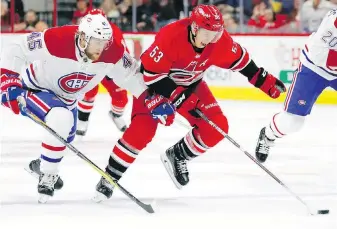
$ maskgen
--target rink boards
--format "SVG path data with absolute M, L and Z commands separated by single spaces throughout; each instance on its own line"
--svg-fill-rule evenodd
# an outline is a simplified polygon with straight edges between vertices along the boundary
M 308 36 L 298 35 L 284 35 L 280 36 L 272 35 L 234 35 L 233 38 L 248 50 L 251 56 L 258 65 L 263 67 L 280 79 L 289 87 L 292 81 L 293 73 L 296 69 L 299 63 L 299 58 L 301 50 Z M 274 101 L 247 82 L 247 78 L 238 73 L 214 67 L 210 67 L 206 72 L 204 77 L 217 99 L 245 100 L 264 101 Z M 129 33 L 125 35 L 126 43 L 132 55 L 137 59 L 145 49 L 149 47 L 154 40 L 155 34 L 149 34 Z M 325 104 L 337 104 L 337 92 L 330 88 L 327 88 L 318 99 L 318 103 Z M 2 34 L 1 39 L 1 46 L 6 45 L 7 42 L 13 39 L 14 34 Z M 275 101 L 284 102 L 285 94 Z M 102 87 L 100 87 L 100 92 L 105 94 L 106 90 Z

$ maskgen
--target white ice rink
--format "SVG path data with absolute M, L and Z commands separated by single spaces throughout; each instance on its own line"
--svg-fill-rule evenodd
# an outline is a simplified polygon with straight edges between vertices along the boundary
M 240 151 L 227 141 L 222 142 L 207 153 L 189 164 L 191 183 L 182 190 L 177 190 L 171 181 L 160 161 L 159 154 L 184 136 L 187 131 L 177 123 L 170 127 L 160 127 L 154 140 L 140 155 L 121 180 L 123 186 L 140 199 L 147 203 L 156 202 L 154 206 L 156 213 L 151 215 L 145 212 L 117 190 L 109 201 L 102 204 L 93 203 L 91 199 L 100 176 L 78 157 L 69 151 L 62 162 L 60 174 L 65 182 L 64 188 L 56 193 L 53 199 L 44 205 L 37 203 L 37 181 L 23 169 L 28 163 L 39 156 L 40 136 L 44 130 L 28 119 L 16 116 L 1 107 L 1 120 L 0 207 L 0 229 L 24 228 L 45 229 L 58 228 L 100 228 L 109 229 L 160 228 L 180 229 L 185 228 L 256 229 L 337 229 L 337 106 L 316 105 L 302 132 L 283 138 L 273 150 L 265 165 L 314 209 L 330 209 L 330 215 L 308 216 L 305 207 Z M 223 101 L 221 105 L 230 122 L 230 135 L 249 151 L 253 153 L 260 128 L 267 123 L 273 114 L 282 108 L 281 104 Z M 106 165 L 112 147 L 121 135 L 108 118 L 109 100 L 108 95 L 100 95 L 95 107 L 87 135 L 81 142 L 77 141 L 73 144 L 103 169 Z M 130 105 L 126 115 L 129 118 Z

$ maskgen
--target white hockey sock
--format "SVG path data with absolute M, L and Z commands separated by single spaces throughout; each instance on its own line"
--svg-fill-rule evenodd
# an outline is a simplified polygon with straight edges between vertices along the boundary
M 46 133 L 42 140 L 41 163 L 41 172 L 51 174 L 58 174 L 58 167 L 64 155 L 66 147 L 54 136 L 49 133 Z M 55 131 L 61 136 L 65 139 L 67 139 L 72 128 L 74 124 L 74 120 L 73 115 L 68 109 L 61 107 L 55 107 L 50 110 L 45 119 L 46 124 Z
M 305 116 L 301 116 L 289 113 L 285 111 L 282 112 L 274 115 L 270 123 L 271 124 L 266 127 L 266 131 L 265 133 L 267 137 L 268 138 L 272 140 L 277 138 L 281 138 L 285 136 L 286 135 L 296 132 L 301 129 L 304 124 L 305 120 Z

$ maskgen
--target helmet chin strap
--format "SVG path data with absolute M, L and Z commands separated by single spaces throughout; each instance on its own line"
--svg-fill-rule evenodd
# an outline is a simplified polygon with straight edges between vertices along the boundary
M 195 40 L 198 29 L 198 26 L 197 26 L 193 23 L 192 23 L 191 28 L 190 32 L 191 30 L 191 35 L 192 37 L 191 38 L 194 43 L 195 43 Z
M 195 43 L 196 41 L 195 42 L 196 34 L 195 36 L 191 30 L 192 41 Z
M 85 46 L 83 47 L 81 47 L 81 37 L 79 36 L 77 40 L 77 47 L 78 47 L 81 54 L 83 54 L 83 56 L 82 57 L 85 62 L 87 62 L 88 58 L 85 51 L 87 49 L 89 42 L 90 38 L 87 36 L 86 35 L 84 39 L 85 43 Z

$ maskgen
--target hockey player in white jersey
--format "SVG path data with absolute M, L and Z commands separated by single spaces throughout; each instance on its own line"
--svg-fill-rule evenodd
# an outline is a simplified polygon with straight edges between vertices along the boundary
M 83 17 L 79 26 L 67 26 L 51 28 L 41 32 L 36 32 L 25 35 L 20 35 L 18 39 L 12 42 L 2 50 L 0 66 L 1 74 L 1 104 L 9 108 L 16 114 L 20 114 L 17 98 L 22 95 L 26 100 L 27 108 L 69 142 L 73 141 L 76 129 L 77 111 L 77 100 L 82 98 L 85 93 L 97 85 L 106 75 L 113 78 L 114 82 L 119 86 L 126 89 L 132 94 L 137 97 L 147 89 L 142 79 L 142 74 L 137 72 L 137 62 L 126 51 L 123 43 L 120 38 L 115 38 L 113 29 L 107 20 L 102 14 L 94 12 Z M 38 190 L 40 202 L 46 202 L 54 193 L 54 188 L 62 188 L 62 182 L 59 183 L 58 167 L 65 153 L 65 146 L 53 136 L 46 132 L 42 139 L 40 152 L 42 157 L 33 164 L 33 172 L 39 174 Z
M 337 91 L 337 10 L 331 10 L 325 17 L 320 25 L 317 32 L 313 33 L 308 39 L 301 53 L 299 66 L 294 75 L 293 81 L 288 91 L 284 104 L 284 110 L 274 115 L 268 125 L 261 129 L 255 152 L 257 159 L 261 162 L 265 162 L 268 156 L 270 149 L 275 143 L 277 139 L 300 130 L 304 123 L 307 115 L 309 115 L 314 104 L 319 96 L 326 87 L 331 87 Z
M 106 89 L 109 94 L 111 99 L 109 115 L 115 125 L 120 131 L 124 132 L 127 127 L 125 121 L 123 117 L 124 111 L 128 102 L 127 91 L 124 89 L 117 86 L 110 77 L 106 76 L 101 82 L 101 85 Z M 91 113 L 92 112 L 97 94 L 98 94 L 99 86 L 97 85 L 85 94 L 83 99 L 78 101 L 78 118 L 76 135 L 81 136 L 85 136 L 88 129 Z M 121 40 L 125 44 L 125 40 L 121 31 L 115 24 L 111 23 L 115 38 Z M 91 11 L 99 12 L 106 17 L 103 11 L 99 9 L 95 9 Z M 128 48 L 125 46 L 127 52 L 129 52 Z

